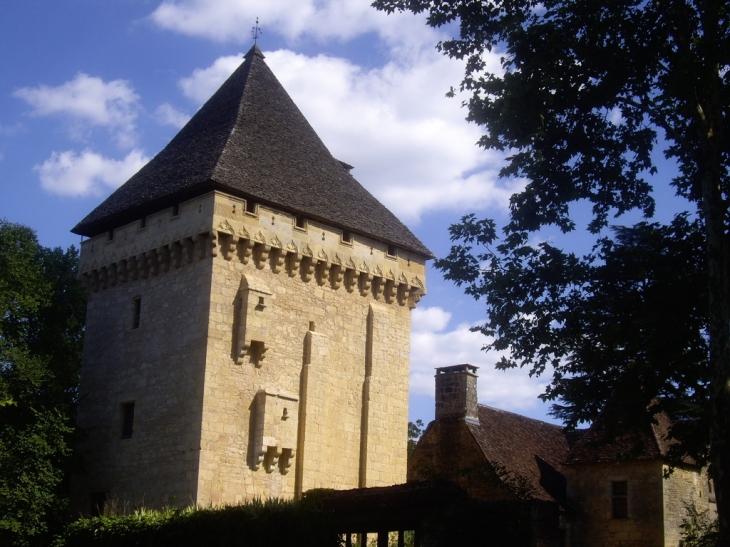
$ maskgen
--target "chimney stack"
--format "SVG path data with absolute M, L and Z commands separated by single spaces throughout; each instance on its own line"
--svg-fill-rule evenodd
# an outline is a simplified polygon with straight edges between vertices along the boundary
M 479 424 L 478 412 L 477 383 L 477 373 L 478 367 L 468 364 L 450 366 L 437 368 L 435 378 L 435 420 L 450 419 L 462 419 L 471 423 Z

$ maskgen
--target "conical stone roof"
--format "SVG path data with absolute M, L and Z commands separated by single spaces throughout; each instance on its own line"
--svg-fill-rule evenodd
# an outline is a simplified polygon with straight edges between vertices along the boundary
M 434 256 L 406 226 L 354 179 L 347 168 L 332 156 L 266 64 L 259 48 L 255 45 L 246 55 L 241 65 L 162 151 L 96 208 L 73 229 L 74 233 L 91 237 L 183 200 L 216 189 L 299 214 L 400 246 L 428 257 Z

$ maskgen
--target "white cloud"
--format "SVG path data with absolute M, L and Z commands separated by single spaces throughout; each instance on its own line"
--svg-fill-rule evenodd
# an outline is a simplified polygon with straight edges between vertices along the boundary
M 475 144 L 481 134 L 480 128 L 464 122 L 465 112 L 459 99 L 446 99 L 443 94 L 462 75 L 463 65 L 431 51 L 418 53 L 416 58 L 393 60 L 381 68 L 366 70 L 345 59 L 321 55 L 310 57 L 285 50 L 265 53 L 268 64 L 335 157 L 355 166 L 353 175 L 399 217 L 407 222 L 418 222 L 423 213 L 431 210 L 470 211 L 495 207 L 506 207 L 510 195 L 522 185 L 518 182 L 497 182 L 497 173 L 502 161 L 500 153 L 479 149 Z M 240 55 L 220 57 L 210 67 L 195 70 L 192 75 L 178 82 L 184 94 L 199 104 L 204 102 L 243 61 Z
M 109 159 L 88 150 L 78 154 L 73 151 L 53 152 L 50 158 L 41 164 L 33 167 L 39 174 L 42 186 L 46 190 L 52 193 L 71 196 L 100 195 L 108 188 L 116 189 L 148 162 L 150 158 L 146 157 L 142 151 L 134 149 L 124 159 L 120 160 Z
M 451 312 L 446 311 L 439 307 L 420 307 L 413 310 L 411 318 L 412 322 L 412 330 L 415 332 L 439 332 L 446 328 L 452 316 Z
M 330 39 L 348 40 L 367 33 L 376 33 L 389 41 L 401 43 L 434 35 L 432 31 L 425 26 L 423 17 L 397 13 L 389 15 L 371 8 L 371 0 L 236 0 L 166 0 L 150 16 L 153 22 L 162 28 L 187 35 L 201 37 L 220 42 L 228 41 L 249 43 L 251 39 L 250 30 L 258 17 L 263 31 L 262 40 L 266 40 L 267 32 L 276 32 L 291 42 L 307 37 L 322 41 Z M 429 43 L 432 47 L 437 41 L 430 37 Z
M 184 95 L 199 104 L 203 104 L 222 84 L 243 61 L 243 54 L 239 54 L 235 55 L 220 57 L 209 67 L 202 69 L 195 69 L 191 76 L 184 78 L 179 81 L 179 85 L 182 90 Z
M 176 109 L 168 103 L 164 103 L 157 108 L 155 112 L 155 117 L 158 122 L 165 125 L 170 125 L 181 129 L 191 117 L 189 115 Z
M 459 99 L 445 99 L 444 92 L 461 77 L 463 65 L 431 51 L 420 54 L 417 58 L 390 62 L 381 68 L 365 70 L 346 60 L 321 55 L 313 58 L 286 51 L 277 51 L 266 55 L 269 65 L 335 156 L 355 166 L 353 175 L 404 221 L 417 222 L 424 212 L 430 210 L 470 211 L 495 206 L 504 207 L 518 185 L 514 183 L 507 186 L 496 182 L 502 156 L 475 146 L 482 132 L 477 126 L 465 124 L 465 112 Z
M 446 325 L 442 318 L 452 315 L 437 307 L 425 307 L 414 310 L 411 339 L 411 362 L 410 389 L 412 394 L 434 396 L 434 368 L 468 363 L 479 367 L 478 394 L 479 403 L 515 412 L 522 413 L 539 408 L 542 404 L 536 397 L 543 392 L 549 376 L 538 378 L 530 378 L 526 370 L 520 369 L 505 371 L 497 371 L 494 367 L 501 354 L 493 351 L 486 353 L 481 348 L 490 341 L 480 333 L 469 331 L 470 325 L 460 324 L 455 329 L 442 332 Z
M 43 85 L 36 87 L 27 87 L 16 90 L 13 95 L 24 100 L 34 108 L 33 114 L 38 116 L 65 115 L 72 121 L 72 136 L 80 138 L 89 125 L 106 127 L 111 131 L 119 146 L 128 148 L 133 147 L 136 141 L 135 124 L 139 109 L 139 97 L 134 91 L 129 82 L 122 80 L 105 82 L 100 78 L 78 73 L 74 79 L 56 87 Z
M 617 125 L 621 125 L 623 118 L 622 110 L 618 107 L 614 107 L 608 114 L 608 119 L 612 124 Z

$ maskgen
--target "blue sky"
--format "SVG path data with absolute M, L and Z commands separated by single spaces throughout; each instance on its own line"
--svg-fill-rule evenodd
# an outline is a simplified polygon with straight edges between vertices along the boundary
M 438 257 L 449 252 L 448 226 L 469 212 L 505 221 L 509 195 L 521 186 L 520 181 L 501 181 L 495 178 L 503 157 L 475 147 L 481 130 L 465 122 L 460 98 L 445 99 L 446 90 L 460 81 L 463 66 L 436 53 L 434 44 L 445 35 L 425 26 L 424 19 L 407 14 L 385 16 L 369 7 L 369 0 L 205 0 L 29 1 L 4 0 L 0 29 L 0 216 L 33 227 L 43 245 L 67 247 L 80 239 L 69 230 L 99 203 L 161 149 L 242 60 L 242 55 L 252 46 L 251 29 L 258 16 L 263 33 L 258 40 L 267 62 L 335 157 L 355 166 L 354 176 L 399 216 Z M 413 315 L 411 391 L 411 419 L 433 419 L 433 367 L 469 362 L 480 367 L 479 396 L 482 403 L 544 419 L 547 408 L 537 398 L 546 380 L 528 377 L 526 371 L 497 372 L 492 368 L 499 355 L 480 351 L 485 339 L 468 328 L 483 319 L 483 307 L 430 269 L 427 281 L 429 292 Z M 498 68 L 497 51 L 487 65 Z M 580 245 L 582 235 L 571 238 Z M 558 236 L 547 231 L 541 237 Z

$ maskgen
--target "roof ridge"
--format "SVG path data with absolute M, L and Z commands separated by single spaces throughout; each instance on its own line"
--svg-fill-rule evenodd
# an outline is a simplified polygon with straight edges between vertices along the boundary
M 557 424 L 553 424 L 545 421 L 534 418 L 520 414 L 506 410 L 478 403 L 478 407 L 482 407 L 502 413 L 509 414 L 525 420 L 527 420 L 538 423 L 562 430 L 566 429 L 562 426 Z

